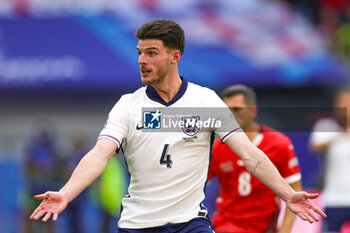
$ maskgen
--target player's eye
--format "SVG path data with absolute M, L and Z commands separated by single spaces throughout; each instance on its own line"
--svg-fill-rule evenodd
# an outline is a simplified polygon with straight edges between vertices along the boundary
M 233 112 L 238 112 L 242 110 L 244 108 L 238 107 L 232 107 L 229 109 Z
M 153 51 L 150 51 L 148 52 L 149 56 L 155 56 L 157 54 Z

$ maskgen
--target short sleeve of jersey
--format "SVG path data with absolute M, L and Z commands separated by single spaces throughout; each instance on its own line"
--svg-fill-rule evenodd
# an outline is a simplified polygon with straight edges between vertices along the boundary
M 341 131 L 341 129 L 337 123 L 332 119 L 322 119 L 317 122 L 314 126 L 310 139 L 310 143 L 315 144 L 320 144 L 325 143 L 329 141 L 338 136 Z
M 242 130 L 231 111 L 230 110 L 227 106 L 214 91 L 211 91 L 211 95 L 208 99 L 209 102 L 210 100 L 210 106 L 214 106 L 217 108 L 212 110 L 211 109 L 213 118 L 217 119 L 221 122 L 220 127 L 216 127 L 214 128 L 214 132 L 220 137 L 223 143 L 232 135 L 237 132 Z
M 109 114 L 105 125 L 100 134 L 98 138 L 106 138 L 111 140 L 117 144 L 119 149 L 121 145 L 122 140 L 126 137 L 128 130 L 129 120 L 128 105 L 129 105 L 127 96 L 122 96 L 112 109 Z
M 298 159 L 295 152 L 294 147 L 290 139 L 288 138 L 287 139 L 280 148 L 280 155 L 281 161 L 280 165 L 278 169 L 281 175 L 286 181 L 286 182 L 290 184 L 301 180 L 301 174 L 299 166 Z

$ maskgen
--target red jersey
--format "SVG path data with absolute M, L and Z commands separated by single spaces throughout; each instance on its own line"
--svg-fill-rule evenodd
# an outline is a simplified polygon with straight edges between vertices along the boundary
M 217 200 L 217 211 L 213 217 L 213 224 L 216 232 L 235 233 L 251 233 L 272 232 L 276 231 L 277 219 L 279 211 L 278 205 L 279 201 L 277 195 L 255 177 L 251 175 L 245 167 L 240 157 L 232 151 L 228 145 L 222 143 L 221 140 L 216 140 L 213 147 L 212 156 L 208 175 L 208 179 L 217 175 L 220 186 L 220 194 Z M 292 142 L 288 137 L 266 126 L 262 125 L 260 127 L 261 131 L 252 142 L 267 155 L 278 170 L 288 183 L 293 183 L 301 180 L 301 175 L 294 149 Z

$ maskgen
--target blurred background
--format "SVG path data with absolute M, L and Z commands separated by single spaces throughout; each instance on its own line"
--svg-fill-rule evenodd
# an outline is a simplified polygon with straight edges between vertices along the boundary
M 120 205 L 120 199 L 126 192 L 128 173 L 122 156 L 113 156 L 104 174 L 63 212 L 56 223 L 35 223 L 28 221 L 29 215 L 38 203 L 33 200 L 33 194 L 59 189 L 66 181 L 81 157 L 93 146 L 110 110 L 122 94 L 134 91 L 141 86 L 137 61 L 135 30 L 145 22 L 159 18 L 168 18 L 176 21 L 184 28 L 186 35 L 186 48 L 180 64 L 180 74 L 189 81 L 214 89 L 218 93 L 228 85 L 240 83 L 253 87 L 257 92 L 260 110 L 258 120 L 287 134 L 293 141 L 299 160 L 305 189 L 320 191 L 322 187 L 323 161 L 310 151 L 308 143 L 311 128 L 317 118 L 329 114 L 333 96 L 338 87 L 350 83 L 348 72 L 350 61 L 350 4 L 345 0 L 176 0 L 131 0 L 125 1 L 107 0 L 0 0 L 0 233 L 60 232 L 75 233 L 115 232 Z M 215 184 L 208 191 L 207 203 L 212 215 L 215 189 Z M 306 227 L 299 222 L 304 230 L 295 232 L 319 232 L 318 224 Z

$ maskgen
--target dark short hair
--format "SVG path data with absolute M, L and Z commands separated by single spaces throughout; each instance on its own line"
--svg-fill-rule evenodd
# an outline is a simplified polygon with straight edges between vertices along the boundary
M 170 20 L 164 19 L 159 19 L 157 20 L 151 21 L 144 24 L 136 31 L 136 36 L 139 40 L 150 39 L 158 39 L 162 41 L 165 47 L 172 49 L 176 49 L 180 50 L 182 56 L 184 54 L 185 42 L 185 37 L 183 29 L 175 22 Z
M 236 95 L 241 94 L 243 95 L 246 103 L 252 105 L 256 105 L 257 101 L 256 100 L 256 94 L 253 89 L 247 86 L 240 84 L 236 84 L 238 85 L 232 85 L 226 88 L 222 91 L 221 96 L 223 99 L 231 97 Z

